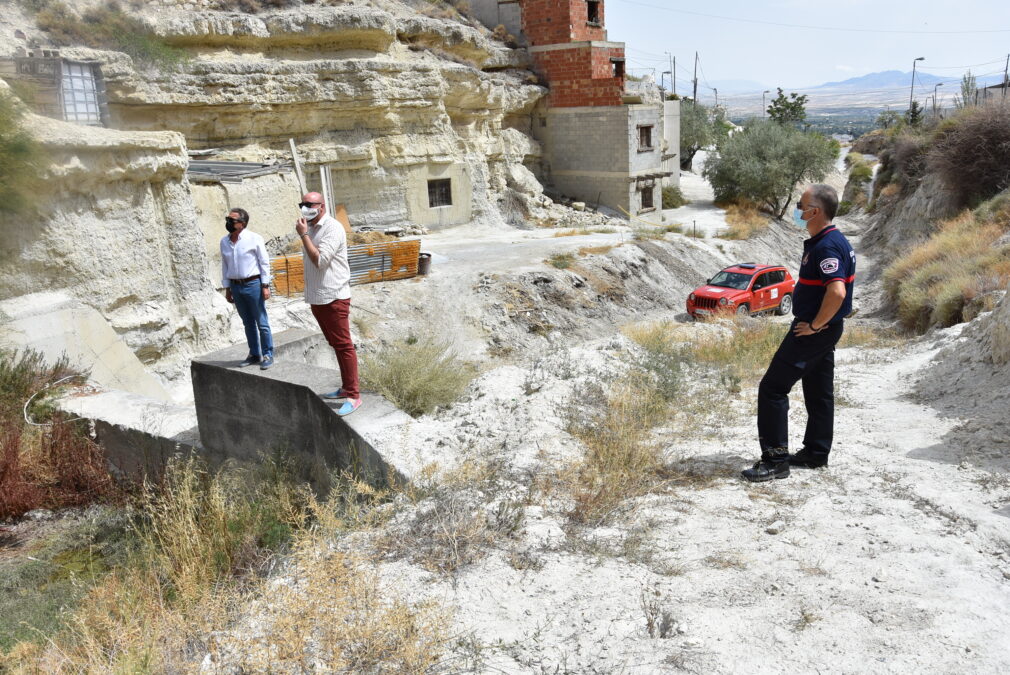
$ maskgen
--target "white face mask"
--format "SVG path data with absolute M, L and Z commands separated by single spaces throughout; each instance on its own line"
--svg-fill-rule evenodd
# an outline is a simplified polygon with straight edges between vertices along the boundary
M 319 208 L 314 208 L 306 207 L 302 206 L 304 207 L 300 207 L 301 214 L 304 218 L 308 220 L 312 220 L 316 218 L 319 214 Z

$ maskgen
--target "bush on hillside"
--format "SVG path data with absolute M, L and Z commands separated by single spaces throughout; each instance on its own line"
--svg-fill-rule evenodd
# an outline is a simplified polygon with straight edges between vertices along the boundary
M 992 105 L 966 109 L 954 118 L 954 123 L 939 128 L 928 154 L 929 168 L 939 174 L 945 183 L 956 195 L 963 205 L 972 205 L 991 198 L 1010 186 L 1010 107 Z
M 680 188 L 675 186 L 667 186 L 662 189 L 662 209 L 678 208 L 691 202 L 684 197 Z
M 743 132 L 731 136 L 720 147 L 719 155 L 708 160 L 703 174 L 713 186 L 717 202 L 737 202 L 741 197 L 755 202 L 777 217 L 782 217 L 791 202 L 793 192 L 799 181 L 820 181 L 832 168 L 837 154 L 829 139 L 817 133 L 806 132 L 773 122 L 762 120 L 749 123 Z
M 853 166 L 853 167 L 849 175 L 849 180 L 854 183 L 859 185 L 867 183 L 871 181 L 873 176 L 873 171 L 872 167 L 866 164 L 861 163 Z

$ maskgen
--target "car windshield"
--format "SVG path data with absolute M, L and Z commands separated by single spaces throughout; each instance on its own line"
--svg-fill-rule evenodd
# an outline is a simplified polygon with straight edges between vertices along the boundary
M 709 281 L 709 285 L 730 288 L 738 290 L 745 290 L 752 279 L 752 275 L 735 272 L 720 271 Z

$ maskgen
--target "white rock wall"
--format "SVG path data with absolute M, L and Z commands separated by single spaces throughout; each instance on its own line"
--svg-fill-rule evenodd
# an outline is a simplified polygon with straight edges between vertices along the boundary
M 41 291 L 61 291 L 98 311 L 146 366 L 162 374 L 176 373 L 180 361 L 215 344 L 224 334 L 226 305 L 209 281 L 202 234 L 195 221 L 193 204 L 184 172 L 187 162 L 183 137 L 173 132 L 135 133 L 83 127 L 32 115 L 28 118 L 30 128 L 43 144 L 50 162 L 43 191 L 36 202 L 38 216 L 0 223 L 0 300 Z

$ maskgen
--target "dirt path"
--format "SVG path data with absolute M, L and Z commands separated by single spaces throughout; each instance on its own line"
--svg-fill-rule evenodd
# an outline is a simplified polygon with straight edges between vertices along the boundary
M 521 546 L 537 558 L 535 569 L 516 569 L 513 555 L 499 550 L 449 583 L 401 566 L 396 571 L 456 610 L 459 630 L 475 638 L 456 655 L 470 672 L 759 672 L 1007 672 L 1010 661 L 1010 519 L 1002 508 L 1010 499 L 1010 480 L 947 461 L 939 441 L 956 422 L 908 399 L 912 382 L 942 345 L 953 340 L 958 328 L 897 347 L 840 349 L 838 356 L 839 401 L 832 466 L 825 470 L 795 470 L 790 479 L 755 486 L 741 481 L 737 472 L 756 458 L 752 388 L 731 404 L 724 424 L 688 438 L 670 438 L 667 454 L 701 476 L 700 483 L 639 500 L 631 514 L 614 527 L 600 527 L 574 542 L 562 519 L 537 506 L 528 509 Z M 476 399 L 458 413 L 503 443 L 515 465 L 534 470 L 533 451 L 565 453 L 559 406 L 564 406 L 564 382 L 548 381 L 539 394 L 522 397 L 523 374 L 511 368 L 487 375 Z M 611 338 L 570 350 L 569 359 L 589 365 L 616 346 Z M 792 436 L 800 437 L 805 416 L 799 391 L 793 396 Z M 861 298 L 867 313 L 875 315 L 881 294 L 871 285 Z M 872 260 L 863 260 L 863 271 L 872 271 Z M 853 323 L 881 323 L 876 317 Z M 649 635 L 650 616 L 658 627 Z

